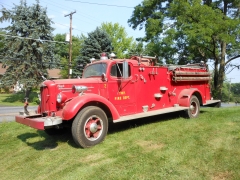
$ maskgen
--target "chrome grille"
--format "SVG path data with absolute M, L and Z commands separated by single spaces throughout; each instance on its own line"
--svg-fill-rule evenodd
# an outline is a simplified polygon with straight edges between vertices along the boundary
M 49 110 L 49 102 L 48 104 L 49 98 L 49 91 L 47 86 L 43 86 L 43 88 L 42 86 L 40 90 L 41 92 L 41 114 L 46 115 L 48 114 Z

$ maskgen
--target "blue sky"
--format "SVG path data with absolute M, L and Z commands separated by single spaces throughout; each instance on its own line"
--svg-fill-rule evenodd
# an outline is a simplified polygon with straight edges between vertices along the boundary
M 136 31 L 129 27 L 127 21 L 131 16 L 133 11 L 133 7 L 141 3 L 141 0 L 89 0 L 39 0 L 42 7 L 47 7 L 48 16 L 54 21 L 53 27 L 55 28 L 54 34 L 59 33 L 65 33 L 69 32 L 69 27 L 70 21 L 69 17 L 63 17 L 67 14 L 76 10 L 76 12 L 73 16 L 73 22 L 72 20 L 73 28 L 73 35 L 80 35 L 82 32 L 85 36 L 88 33 L 93 31 L 104 22 L 118 23 L 125 28 L 128 36 L 132 36 L 135 38 L 144 36 L 144 30 L 140 31 L 136 30 Z M 0 4 L 7 8 L 12 8 L 14 3 L 19 4 L 21 0 L 0 0 Z M 27 4 L 30 5 L 36 2 L 35 0 L 26 0 Z M 96 5 L 98 4 L 107 4 L 105 5 Z M 120 7 L 112 6 L 110 5 L 116 5 Z M 90 3 L 97 3 L 95 4 L 88 4 Z M 88 3 L 82 3 L 84 2 L 90 2 Z M 121 6 L 126 6 L 122 8 Z
M 129 26 L 127 22 L 130 18 L 134 9 L 134 7 L 142 2 L 142 0 L 80 0 L 39 0 L 42 7 L 47 7 L 47 11 L 48 15 L 52 20 L 55 24 L 51 25 L 55 28 L 54 34 L 61 33 L 68 33 L 69 31 L 70 20 L 69 17 L 63 17 L 67 14 L 76 10 L 76 14 L 73 14 L 73 19 L 72 23 L 73 27 L 73 35 L 77 36 L 82 34 L 86 35 L 88 33 L 93 31 L 104 22 L 108 22 L 117 23 L 124 27 L 128 35 L 135 38 L 144 36 L 144 30 L 134 30 Z M 227 78 L 231 79 L 231 83 L 240 82 L 240 70 L 235 70 L 229 74 L 227 74 Z M 21 0 L 0 0 L 0 4 L 9 9 L 13 8 L 13 4 L 19 4 Z M 36 2 L 35 0 L 26 0 L 27 4 L 30 5 Z M 5 27 L 8 23 L 0 24 L 0 27 Z M 238 64 L 240 64 L 240 59 L 238 59 Z M 104 5 L 96 5 L 98 4 L 106 4 Z M 83 3 L 87 1 L 89 3 Z M 120 7 L 124 5 L 126 7 Z M 110 6 L 115 5 L 117 6 Z

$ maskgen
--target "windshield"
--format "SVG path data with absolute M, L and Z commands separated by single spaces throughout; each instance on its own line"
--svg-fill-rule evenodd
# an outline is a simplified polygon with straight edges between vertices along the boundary
M 105 63 L 96 63 L 98 64 L 93 64 L 89 66 L 84 70 L 83 74 L 83 78 L 86 78 L 94 76 L 101 76 L 103 72 L 104 73 L 106 74 L 106 70 L 107 64 Z

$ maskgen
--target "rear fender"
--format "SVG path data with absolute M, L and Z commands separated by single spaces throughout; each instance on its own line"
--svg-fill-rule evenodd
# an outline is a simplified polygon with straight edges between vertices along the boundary
M 69 120 L 73 118 L 86 103 L 93 102 L 99 102 L 106 105 L 109 109 L 112 115 L 113 120 L 119 119 L 120 117 L 118 112 L 111 102 L 110 102 L 106 99 L 101 96 L 100 96 L 96 94 L 85 94 L 81 96 L 78 96 L 73 99 L 69 102 L 67 104 L 63 109 L 63 113 L 62 114 L 64 120 Z
M 181 91 L 178 97 L 178 104 L 181 106 L 189 107 L 190 105 L 190 99 L 193 94 L 196 94 L 197 98 L 198 97 L 199 101 L 200 103 L 202 100 L 203 99 L 199 99 L 199 98 L 203 97 L 202 96 L 200 92 L 197 88 L 192 88 L 190 89 L 185 89 Z

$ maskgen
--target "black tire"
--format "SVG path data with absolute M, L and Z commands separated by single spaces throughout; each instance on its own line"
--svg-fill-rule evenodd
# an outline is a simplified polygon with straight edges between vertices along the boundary
M 78 113 L 73 122 L 72 127 L 72 135 L 74 140 L 77 145 L 83 148 L 87 148 L 95 145 L 98 144 L 103 141 L 107 133 L 108 129 L 108 122 L 107 117 L 103 110 L 97 107 L 93 106 L 88 106 L 83 109 Z
M 200 105 L 199 101 L 197 97 L 193 95 L 194 96 L 191 96 L 190 102 L 190 106 L 188 110 L 187 109 L 186 114 L 187 118 L 197 118 L 200 112 Z

